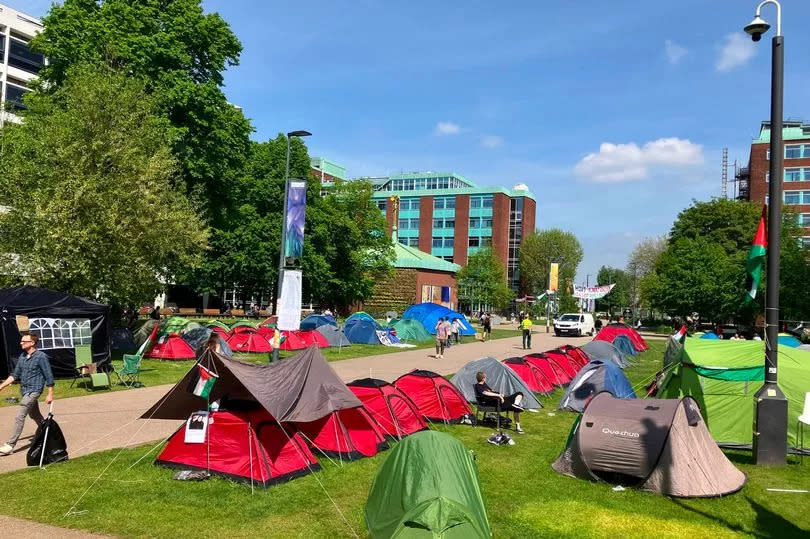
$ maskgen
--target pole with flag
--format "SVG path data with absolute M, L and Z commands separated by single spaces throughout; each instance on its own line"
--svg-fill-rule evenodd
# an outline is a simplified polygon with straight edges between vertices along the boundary
M 761 282 L 762 273 L 766 258 L 768 245 L 766 220 L 767 212 L 767 206 L 763 205 L 762 211 L 757 230 L 753 240 L 752 246 L 746 261 L 746 270 L 748 274 L 748 290 L 746 300 L 750 302 L 755 300 L 759 286 Z

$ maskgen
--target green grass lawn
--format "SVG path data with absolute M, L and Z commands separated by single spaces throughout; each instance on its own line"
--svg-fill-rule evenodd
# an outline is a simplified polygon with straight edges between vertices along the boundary
M 388 453 L 342 465 L 320 458 L 324 471 L 253 493 L 249 486 L 219 478 L 200 483 L 172 481 L 174 471 L 151 465 L 154 455 L 151 445 L 121 451 L 107 451 L 49 467 L 45 470 L 29 469 L 1 476 L 6 495 L 2 513 L 51 524 L 122 536 L 281 537 L 328 537 L 367 536 L 362 510 L 375 472 Z M 492 431 L 484 427 L 438 425 L 433 428 L 450 433 L 475 452 L 489 519 L 495 537 L 659 537 L 674 538 L 751 536 L 780 538 L 806 536 L 810 530 L 810 513 L 807 509 L 808 494 L 768 492 L 767 488 L 810 489 L 810 464 L 800 467 L 793 456 L 784 468 L 763 468 L 752 466 L 750 452 L 728 452 L 729 458 L 748 475 L 749 481 L 742 491 L 724 498 L 680 500 L 633 490 L 614 492 L 609 485 L 568 478 L 557 474 L 549 467 L 564 445 L 574 414 L 555 410 L 561 390 L 543 401 L 547 408 L 536 414 L 525 414 L 522 422 L 527 435 L 516 437 L 516 446 L 496 448 L 485 441 Z M 660 366 L 665 342 L 650 342 L 651 350 L 641 355 L 636 365 L 628 369 L 629 378 L 640 389 Z M 347 525 L 325 493 L 326 491 L 348 521 Z M 72 515 L 64 516 L 86 490 Z

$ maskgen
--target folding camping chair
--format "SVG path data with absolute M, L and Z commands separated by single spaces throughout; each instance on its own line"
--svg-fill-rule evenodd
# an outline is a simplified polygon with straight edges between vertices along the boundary
M 74 378 L 70 386 L 73 387 L 77 380 L 86 377 L 90 377 L 91 371 L 95 370 L 90 366 L 93 364 L 91 346 L 89 345 L 79 345 L 74 347 L 75 357 L 75 365 Z
M 488 414 L 495 414 L 496 425 L 500 428 L 500 424 L 503 418 L 501 415 L 502 410 L 499 402 L 494 405 L 487 403 L 483 403 L 477 400 L 476 399 L 475 408 L 475 420 L 474 425 L 479 425 L 479 414 L 481 414 L 481 424 L 485 421 Z M 510 410 L 506 410 L 505 417 L 506 423 L 510 423 L 511 421 L 508 416 Z
M 141 354 L 125 354 L 123 357 L 123 365 L 121 369 L 114 371 L 118 377 L 121 383 L 128 387 L 142 387 L 142 384 L 139 379 L 141 356 Z
M 141 362 L 142 357 L 150 343 L 148 338 L 140 347 L 135 354 L 123 354 L 123 365 L 121 369 L 114 371 L 118 377 L 120 382 L 128 387 L 142 387 L 143 385 L 139 378 Z

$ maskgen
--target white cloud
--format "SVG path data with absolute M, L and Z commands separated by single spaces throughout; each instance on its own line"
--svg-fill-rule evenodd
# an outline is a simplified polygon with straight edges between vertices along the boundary
M 672 137 L 654 140 L 641 147 L 634 143 L 623 144 L 601 143 L 599 152 L 587 154 L 575 167 L 574 172 L 579 178 L 598 183 L 616 183 L 648 179 L 651 167 L 682 167 L 702 164 L 704 160 L 702 147 L 687 140 Z
M 505 140 L 502 137 L 493 135 L 485 135 L 481 137 L 481 145 L 486 148 L 496 148 L 502 146 Z
M 670 64 L 678 64 L 681 59 L 689 52 L 688 49 L 670 40 L 665 40 L 665 51 Z
M 754 44 L 749 37 L 740 32 L 726 35 L 725 43 L 720 50 L 720 55 L 716 63 L 716 69 L 719 71 L 727 71 L 747 63 L 754 54 L 756 50 Z
M 435 128 L 434 133 L 439 136 L 446 135 L 455 135 L 461 133 L 461 128 L 458 124 L 448 121 L 444 122 L 438 122 Z

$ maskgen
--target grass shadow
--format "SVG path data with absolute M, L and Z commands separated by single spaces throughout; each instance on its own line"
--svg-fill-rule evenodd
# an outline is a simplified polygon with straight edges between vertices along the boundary
M 800 528 L 788 520 L 746 496 L 746 500 L 755 513 L 755 530 L 752 532 L 717 515 L 695 508 L 678 498 L 670 499 L 674 504 L 686 510 L 716 522 L 730 530 L 743 534 L 749 534 L 761 539 L 775 539 L 807 537 L 809 532 Z

